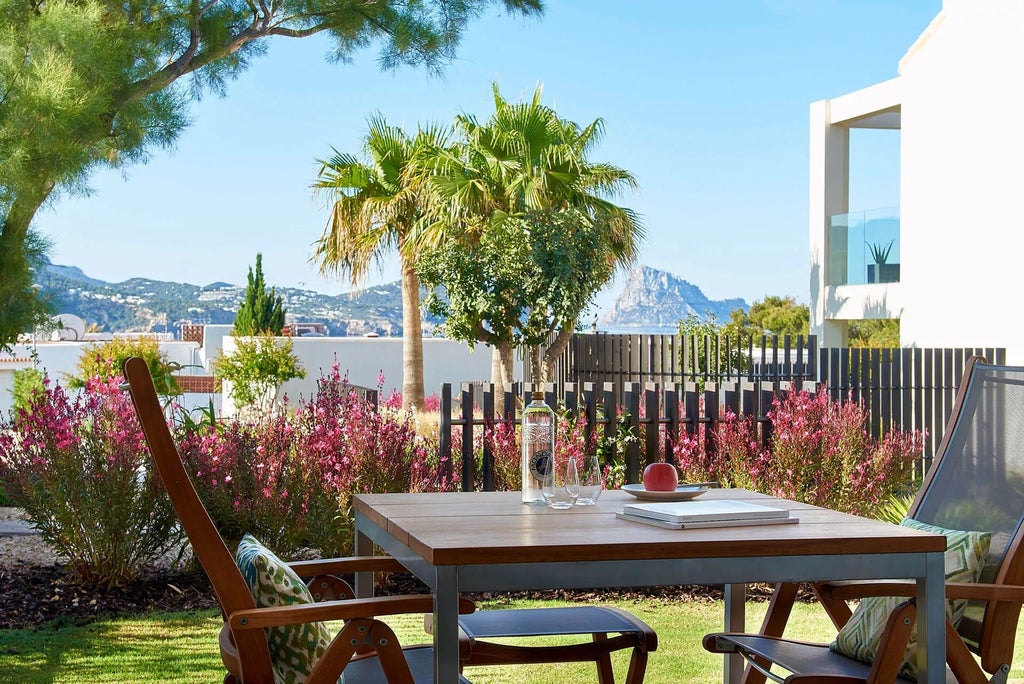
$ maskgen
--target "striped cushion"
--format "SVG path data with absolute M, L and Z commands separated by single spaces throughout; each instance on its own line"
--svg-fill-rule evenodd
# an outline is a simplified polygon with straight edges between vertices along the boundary
M 258 607 L 269 607 L 309 603 L 314 600 L 307 586 L 291 568 L 252 536 L 247 533 L 240 542 L 236 555 L 236 563 L 249 586 Z M 275 627 L 267 630 L 269 648 L 274 670 L 275 684 L 300 684 L 305 681 L 311 669 L 324 653 L 331 640 L 331 634 L 323 622 Z
M 894 608 L 905 599 L 896 597 L 870 597 L 862 600 L 850 619 L 830 645 L 832 650 L 867 663 L 872 662 L 879 647 L 886 620 Z M 947 582 L 976 582 L 981 572 L 991 539 L 991 533 L 983 532 L 951 530 L 905 519 L 902 526 L 947 536 L 947 549 L 945 555 L 945 578 Z M 900 673 L 903 677 L 916 680 L 917 666 L 917 630 L 915 625 L 912 631 Z M 966 600 L 949 600 L 947 604 L 947 615 L 955 626 L 963 616 L 967 604 Z

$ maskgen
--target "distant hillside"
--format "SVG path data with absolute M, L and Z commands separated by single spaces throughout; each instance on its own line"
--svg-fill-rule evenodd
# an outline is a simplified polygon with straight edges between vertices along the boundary
M 51 297 L 55 313 L 72 313 L 108 332 L 131 332 L 170 331 L 180 335 L 181 324 L 189 323 L 230 324 L 234 321 L 238 306 L 244 295 L 244 287 L 218 281 L 204 286 L 136 278 L 119 283 L 110 283 L 88 277 L 77 267 L 49 264 L 36 275 L 42 294 Z M 386 336 L 400 336 L 402 332 L 400 282 L 384 285 L 335 296 L 294 288 L 277 288 L 289 315 L 299 321 L 324 323 L 333 336 L 360 336 L 370 333 Z M 440 323 L 436 318 L 428 317 L 423 326 L 427 333 Z
M 173 332 L 179 336 L 182 323 L 233 324 L 245 287 L 217 281 L 204 286 L 137 278 L 118 283 L 111 283 L 88 277 L 78 267 L 47 264 L 36 277 L 43 294 L 52 298 L 55 313 L 72 313 L 108 332 Z M 678 322 L 691 312 L 703 317 L 710 310 L 721 320 L 726 320 L 733 308 L 750 308 L 742 299 L 709 300 L 698 287 L 669 273 L 641 266 L 634 270 L 612 309 L 600 322 L 602 328 L 625 328 L 674 331 Z M 334 296 L 296 288 L 278 288 L 289 316 L 301 322 L 325 323 L 331 336 L 360 336 L 372 333 L 382 336 L 400 336 L 402 332 L 400 283 L 396 282 Z M 429 316 L 422 327 L 427 335 L 442 323 L 439 319 Z
M 709 311 L 721 322 L 727 320 L 731 312 L 738 308 L 749 310 L 749 305 L 741 298 L 710 300 L 697 286 L 667 272 L 640 265 L 633 270 L 624 289 L 615 302 L 612 308 L 600 321 L 601 328 L 634 328 L 652 330 L 675 330 L 679 321 L 692 313 L 703 318 Z

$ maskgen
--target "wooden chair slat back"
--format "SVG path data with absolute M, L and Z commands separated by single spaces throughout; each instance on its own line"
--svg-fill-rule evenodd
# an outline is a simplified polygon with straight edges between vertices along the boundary
M 235 611 L 256 608 L 251 591 L 200 499 L 187 473 L 171 433 L 146 362 L 137 356 L 124 361 L 123 371 L 128 383 L 129 392 L 157 470 L 195 554 L 212 584 L 223 616 L 228 616 Z M 235 645 L 243 672 L 233 673 L 245 682 L 274 682 L 266 637 L 260 632 L 249 632 L 242 636 L 236 636 Z

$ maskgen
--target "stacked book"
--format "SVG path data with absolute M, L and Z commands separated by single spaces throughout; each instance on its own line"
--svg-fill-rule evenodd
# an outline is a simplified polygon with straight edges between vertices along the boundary
M 615 514 L 617 518 L 673 529 L 682 529 L 796 523 L 798 518 L 791 516 L 789 510 L 736 500 L 704 500 L 694 501 L 625 504 L 622 512 Z

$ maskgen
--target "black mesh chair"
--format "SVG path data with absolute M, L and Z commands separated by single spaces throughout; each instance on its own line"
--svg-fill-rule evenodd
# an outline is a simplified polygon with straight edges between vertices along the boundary
M 990 532 L 992 540 L 977 583 L 946 583 L 947 598 L 968 600 L 967 612 L 955 627 L 946 619 L 947 666 L 958 683 L 1005 682 L 1010 666 L 1024 589 L 1024 367 L 994 366 L 975 356 L 969 360 L 944 437 L 922 486 L 907 514 L 910 519 L 948 529 Z M 768 676 L 776 681 L 860 682 L 905 681 L 896 677 L 914 618 L 914 582 L 851 583 L 815 584 L 814 589 L 837 629 L 841 629 L 853 614 L 845 601 L 873 596 L 908 597 L 891 617 L 874 665 L 869 666 L 831 651 L 826 645 L 793 642 L 781 639 L 796 593 L 796 584 L 778 586 L 759 635 L 711 634 L 704 638 L 705 648 L 715 653 L 740 653 L 752 663 L 743 676 L 747 684 L 762 684 Z M 778 675 L 779 667 L 792 675 Z

